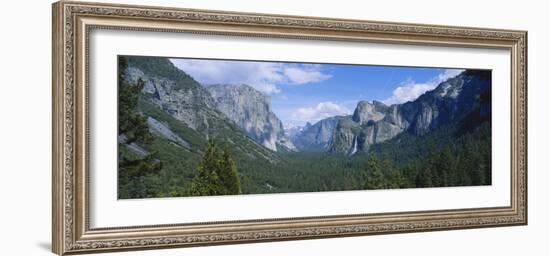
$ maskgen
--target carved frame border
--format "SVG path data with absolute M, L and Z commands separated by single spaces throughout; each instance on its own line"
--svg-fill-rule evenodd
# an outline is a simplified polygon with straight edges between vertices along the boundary
M 527 31 L 520 31 L 352 20 L 184 9 L 61 1 L 53 4 L 52 87 L 53 104 L 52 185 L 53 209 L 52 250 L 59 255 L 76 253 L 205 245 L 346 236 L 488 227 L 527 224 Z M 334 216 L 318 216 L 298 218 L 242 221 L 138 227 L 124 227 L 108 229 L 90 229 L 88 222 L 87 165 L 88 114 L 87 101 L 88 35 L 92 29 L 116 29 L 167 32 L 177 32 L 306 39 L 311 40 L 335 40 L 427 45 L 509 49 L 512 54 L 512 117 L 511 206 L 488 208 Z

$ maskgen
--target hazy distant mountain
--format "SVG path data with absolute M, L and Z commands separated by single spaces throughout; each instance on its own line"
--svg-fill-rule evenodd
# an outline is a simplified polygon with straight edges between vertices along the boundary
M 331 117 L 322 120 L 312 125 L 309 123 L 298 132 L 291 136 L 291 139 L 295 146 L 301 151 L 308 151 L 321 152 L 328 151 L 330 145 L 333 138 L 333 134 L 334 130 L 340 119 L 345 117 Z
M 290 140 L 293 141 L 293 137 L 297 136 L 298 135 L 305 129 L 310 126 L 312 125 L 309 122 L 302 126 L 300 125 L 292 125 L 284 126 L 284 130 L 287 137 L 289 137 Z

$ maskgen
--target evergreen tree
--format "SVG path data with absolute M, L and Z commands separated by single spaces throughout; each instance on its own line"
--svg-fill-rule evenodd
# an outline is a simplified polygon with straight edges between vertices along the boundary
M 420 165 L 419 166 L 420 169 L 418 170 L 416 180 L 416 187 L 420 188 L 425 187 L 432 187 L 434 186 L 433 181 L 433 166 L 430 162 L 430 158 L 426 159 L 427 163 Z
M 445 187 L 451 185 L 455 183 L 453 175 L 457 174 L 456 173 L 456 158 L 452 151 L 450 146 L 446 146 L 444 150 L 441 151 L 438 157 L 435 167 L 437 174 L 439 183 L 435 185 Z
M 238 176 L 236 163 L 231 157 L 229 149 L 226 144 L 224 148 L 221 158 L 219 177 L 222 184 L 226 190 L 226 194 L 241 194 L 241 187 L 240 180 Z
M 385 188 L 392 188 L 390 189 L 405 187 L 406 182 L 401 170 L 395 167 L 394 163 L 390 158 L 389 160 L 388 158 L 381 161 L 382 172 L 385 174 Z
M 219 166 L 218 159 L 219 158 L 215 143 L 213 140 L 209 140 L 201 162 L 198 168 L 198 175 L 194 179 L 191 188 L 191 194 L 200 196 L 205 195 L 218 195 L 221 189 L 220 182 L 217 172 Z
M 118 135 L 126 138 L 119 142 L 119 147 L 124 147 L 132 143 L 146 143 L 150 141 L 152 137 L 148 129 L 146 118 L 137 111 L 137 107 L 140 93 L 144 86 L 144 82 L 140 78 L 136 84 L 131 84 L 125 80 L 125 74 L 127 67 L 127 59 L 122 56 L 119 60 L 119 67 L 118 88 L 119 92 L 118 99 L 118 106 L 119 110 L 118 117 Z M 119 150 L 119 177 L 123 179 L 135 176 L 139 176 L 158 171 L 162 168 L 161 162 L 155 157 L 155 153 L 148 154 L 140 158 L 129 158 L 123 155 L 123 150 Z
M 146 118 L 138 113 L 137 107 L 140 94 L 145 84 L 141 78 L 134 84 L 129 83 L 125 78 L 127 67 L 127 59 L 124 57 L 119 57 L 118 95 L 118 135 L 124 135 L 127 139 L 125 143 L 129 144 L 135 142 L 142 142 L 140 143 L 148 142 L 151 138 L 148 128 Z
M 227 146 L 221 153 L 215 141 L 211 139 L 209 141 L 201 162 L 198 167 L 198 175 L 195 177 L 191 186 L 191 194 L 196 196 L 217 195 L 229 195 L 240 194 L 241 192 L 240 180 L 238 176 L 237 167 L 235 162 L 232 158 Z
M 386 183 L 385 179 L 380 163 L 377 158 L 374 154 L 370 154 L 368 159 L 367 166 L 367 167 L 365 171 L 366 175 L 365 180 L 366 178 L 365 185 L 365 189 L 379 189 L 384 188 L 386 187 Z

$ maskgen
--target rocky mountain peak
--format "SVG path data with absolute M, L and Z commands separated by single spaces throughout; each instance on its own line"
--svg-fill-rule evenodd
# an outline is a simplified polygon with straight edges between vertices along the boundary
M 251 138 L 260 144 L 274 151 L 281 150 L 295 150 L 294 146 L 284 132 L 284 128 L 282 123 L 272 111 L 270 103 L 271 101 L 270 97 L 265 95 L 248 85 L 244 84 L 218 84 L 206 86 L 206 88 L 210 93 L 216 103 L 216 108 L 223 113 L 248 135 Z
M 435 96 L 452 98 L 457 98 L 461 91 L 465 81 L 462 77 L 459 76 L 452 78 L 442 83 L 436 88 L 434 90 L 434 94 Z
M 352 120 L 360 124 L 361 125 L 366 123 L 371 120 L 375 122 L 380 120 L 384 118 L 386 114 L 388 107 L 381 102 L 376 101 L 371 103 L 367 101 L 360 101 L 357 105 L 352 117 Z
M 238 103 L 242 103 L 239 101 L 245 101 L 249 100 L 253 103 L 258 104 L 257 106 L 265 110 L 271 110 L 270 101 L 271 103 L 270 97 L 265 95 L 248 85 L 244 84 L 215 84 L 206 86 L 206 88 L 219 105 L 220 100 L 227 100 L 238 101 Z
M 375 107 L 376 108 L 381 110 L 379 111 L 382 111 L 388 108 L 388 106 L 384 103 L 380 101 L 374 100 L 373 99 L 372 103 Z

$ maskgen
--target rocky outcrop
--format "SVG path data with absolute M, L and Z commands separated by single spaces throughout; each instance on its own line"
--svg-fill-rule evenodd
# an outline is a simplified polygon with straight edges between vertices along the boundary
M 206 87 L 215 101 L 216 107 L 239 127 L 251 138 L 260 144 L 274 151 L 281 150 L 296 150 L 290 139 L 285 134 L 283 124 L 271 110 L 271 99 L 267 96 L 247 85 L 242 84 L 238 85 L 225 84 L 223 85 L 211 85 Z
M 176 144 L 177 145 L 186 149 L 190 149 L 190 147 L 189 143 L 173 132 L 168 126 L 168 125 L 161 122 L 151 117 L 147 117 L 147 123 L 149 127 L 149 129 L 152 133 L 164 138 Z
M 150 153 L 149 152 L 137 144 L 133 142 L 128 144 L 126 135 L 122 134 L 117 136 L 117 138 L 119 145 L 124 145 L 127 149 L 131 151 L 135 154 L 141 157 L 143 157 Z
M 388 107 L 384 104 L 382 102 L 374 101 L 372 103 L 367 101 L 360 101 L 357 105 L 352 117 L 352 120 L 360 125 L 365 124 L 371 120 L 375 122 L 383 119 L 386 114 Z
M 331 142 L 328 148 L 329 152 L 335 153 L 339 153 L 352 154 L 354 150 L 357 145 L 357 136 L 360 131 L 361 127 L 358 123 L 354 121 L 349 116 L 339 119 L 336 125 L 333 133 Z
M 148 100 L 154 103 L 178 120 L 182 122 L 189 127 L 196 130 L 203 130 L 209 127 L 208 119 L 224 118 L 214 110 L 215 103 L 207 91 L 202 89 L 199 83 L 181 83 L 167 78 L 144 72 L 140 68 L 133 66 L 129 66 L 127 73 L 127 80 L 134 84 L 139 79 L 143 80 L 145 84 L 143 91 L 148 96 Z

